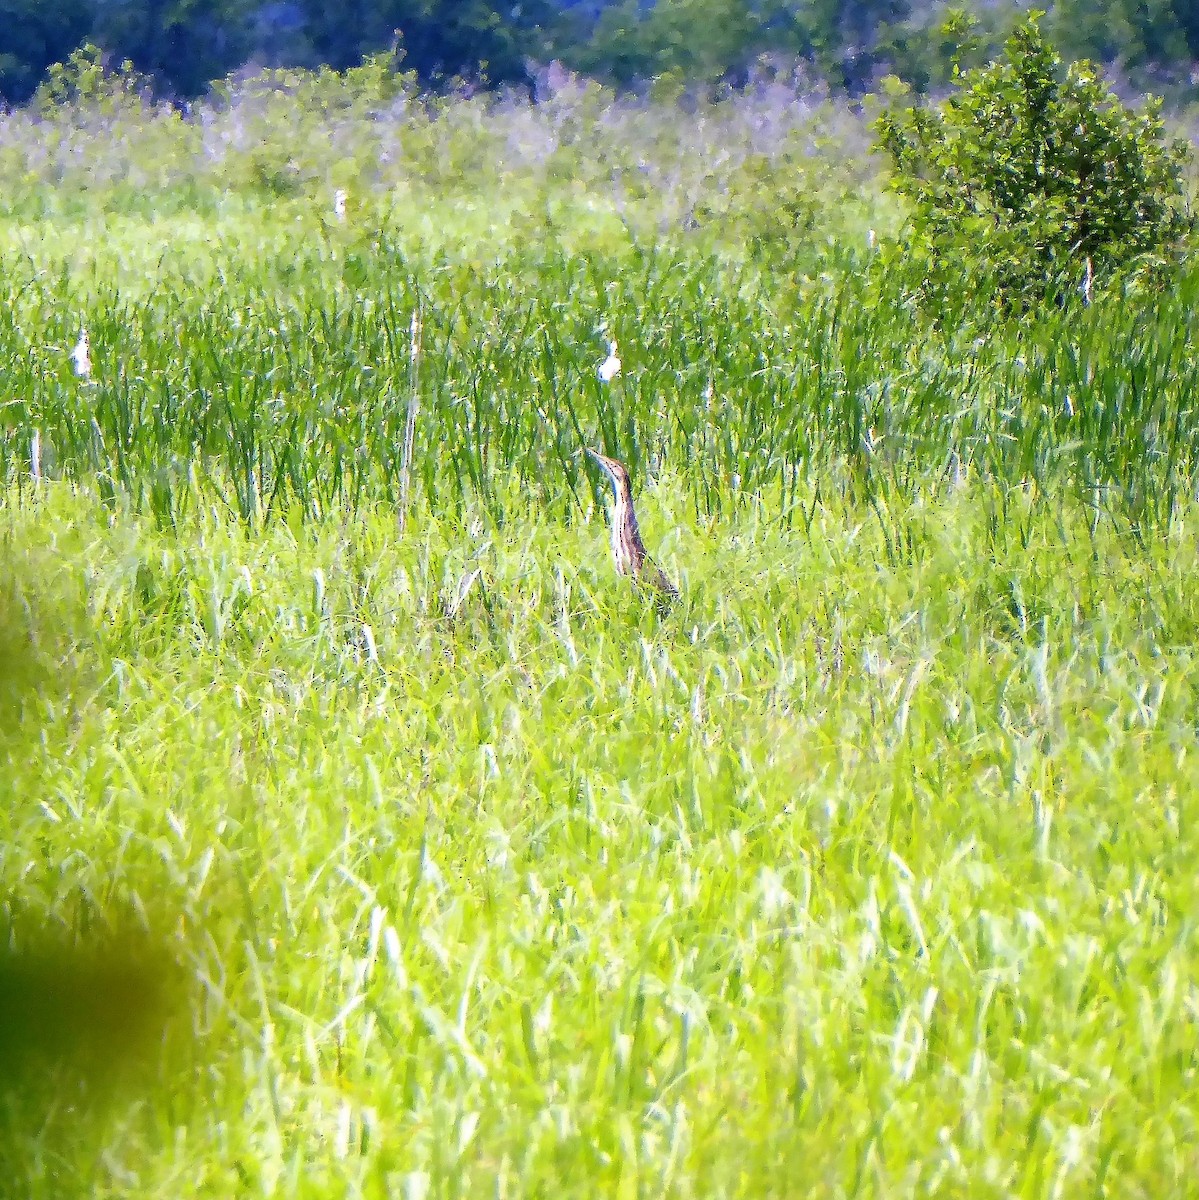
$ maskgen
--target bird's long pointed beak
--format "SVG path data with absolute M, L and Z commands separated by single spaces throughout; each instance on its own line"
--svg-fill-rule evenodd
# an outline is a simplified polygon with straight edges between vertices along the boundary
M 615 486 L 616 484 L 616 478 L 605 457 L 597 451 L 585 446 L 586 452 L 597 464 L 604 472 Z

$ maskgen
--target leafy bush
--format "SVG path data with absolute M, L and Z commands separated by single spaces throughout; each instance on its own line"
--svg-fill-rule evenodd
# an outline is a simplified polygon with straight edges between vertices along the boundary
M 964 275 L 972 297 L 986 296 L 1010 311 L 1041 301 L 1087 278 L 1103 279 L 1131 266 L 1151 269 L 1169 260 L 1192 224 L 1185 198 L 1186 143 L 1164 141 L 1159 101 L 1150 99 L 1141 113 L 1126 109 L 1087 62 L 1073 63 L 1063 74 L 1061 58 L 1043 39 L 1035 11 L 1013 31 L 1000 61 L 963 73 L 955 66 L 956 92 L 940 106 L 891 107 L 876 122 L 877 139 L 895 167 L 891 186 L 911 203 L 910 233 L 905 252 L 926 301 L 943 304 L 961 295 Z
M 136 71 L 130 61 L 124 60 L 117 69 L 110 66 L 103 51 L 91 43 L 86 42 L 70 53 L 66 62 L 50 65 L 33 98 L 34 107 L 46 116 L 66 106 L 87 107 L 110 115 L 131 104 L 136 106 L 150 96 L 150 81 Z

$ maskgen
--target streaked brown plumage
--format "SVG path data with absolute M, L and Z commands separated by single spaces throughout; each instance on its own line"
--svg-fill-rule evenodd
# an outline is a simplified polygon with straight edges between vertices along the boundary
M 636 581 L 653 589 L 663 599 L 675 599 L 678 595 L 677 588 L 648 555 L 640 534 L 632 498 L 631 485 L 628 472 L 622 463 L 586 447 L 586 452 L 607 474 L 613 486 L 613 502 L 611 510 L 611 535 L 613 555 L 618 573 L 632 575 Z

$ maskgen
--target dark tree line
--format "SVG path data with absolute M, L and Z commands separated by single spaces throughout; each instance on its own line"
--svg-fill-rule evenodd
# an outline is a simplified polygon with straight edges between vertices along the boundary
M 498 84 L 525 80 L 528 63 L 556 58 L 586 73 L 626 87 L 651 78 L 710 81 L 738 74 L 764 54 L 802 59 L 834 88 L 860 93 L 885 72 L 897 73 L 919 88 L 935 87 L 947 79 L 958 47 L 939 34 L 948 10 L 946 0 L 337 0 L 0 0 L 0 98 L 18 104 L 31 95 L 48 68 L 86 40 L 151 77 L 162 93 L 182 97 L 200 95 L 210 83 L 248 65 L 346 68 L 391 45 L 399 31 L 404 65 L 433 86 L 459 75 Z M 1116 65 L 1134 83 L 1194 90 L 1199 50 L 1199 0 L 1044 0 L 1050 11 L 1045 27 L 1068 58 L 1085 57 Z M 977 54 L 995 51 L 1021 11 L 1015 3 L 960 0 L 977 11 Z
M 130 60 L 138 71 L 149 76 L 164 93 L 185 97 L 201 94 L 210 83 L 248 64 L 346 68 L 389 46 L 400 31 L 405 65 L 430 82 L 460 74 L 501 82 L 524 78 L 526 60 L 552 53 L 552 41 L 576 22 L 552 0 L 519 0 L 518 4 L 477 0 L 203 0 L 0 0 L 0 94 L 10 103 L 27 100 L 50 64 L 63 61 L 83 41 L 93 42 L 118 61 Z

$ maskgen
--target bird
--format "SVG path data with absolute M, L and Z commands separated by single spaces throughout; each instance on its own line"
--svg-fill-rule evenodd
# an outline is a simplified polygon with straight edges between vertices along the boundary
M 613 503 L 611 509 L 611 529 L 612 547 L 617 573 L 632 576 L 637 582 L 648 587 L 658 594 L 659 600 L 668 602 L 678 597 L 678 589 L 650 557 L 641 538 L 632 498 L 631 485 L 627 469 L 622 463 L 588 447 L 585 452 L 605 471 L 613 486 Z

